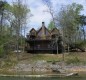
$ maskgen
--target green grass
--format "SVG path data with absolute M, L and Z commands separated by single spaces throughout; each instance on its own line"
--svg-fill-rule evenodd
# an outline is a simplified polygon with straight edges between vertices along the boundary
M 86 63 L 86 52 L 80 53 L 82 52 L 75 52 L 73 53 L 65 54 L 65 62 L 68 64 L 74 64 L 79 65 L 80 64 L 85 65 Z
M 64 55 L 66 55 L 64 57 L 65 63 L 70 64 L 74 64 L 78 65 L 81 64 L 85 65 L 86 63 L 86 52 L 80 53 L 82 52 L 73 52 L 71 53 L 67 53 L 69 54 L 65 53 Z M 63 54 L 60 54 L 56 55 L 58 54 L 36 54 L 32 55 L 32 57 L 30 59 L 30 60 L 35 61 L 40 60 L 44 60 L 48 62 L 52 62 L 57 61 L 58 62 L 63 60 Z
M 58 55 L 54 55 L 44 54 L 36 54 L 38 55 L 34 55 L 32 58 L 33 61 L 41 60 L 50 61 L 60 61 L 61 58 L 58 57 Z
M 56 62 L 58 62 L 63 60 L 63 54 L 47 54 L 49 53 L 45 54 L 40 54 L 42 53 L 38 54 L 33 54 L 27 53 L 19 54 L 19 58 L 18 62 L 17 59 L 16 54 L 11 53 L 13 54 L 9 55 L 9 57 L 11 62 L 17 62 L 15 63 L 20 62 L 26 62 L 31 63 L 35 61 L 44 60 L 48 62 L 58 61 Z M 64 53 L 64 60 L 67 64 L 72 64 L 70 63 L 77 64 L 86 64 L 86 52 L 72 52 L 70 53 Z M 7 64 L 8 64 L 8 63 L 7 62 Z

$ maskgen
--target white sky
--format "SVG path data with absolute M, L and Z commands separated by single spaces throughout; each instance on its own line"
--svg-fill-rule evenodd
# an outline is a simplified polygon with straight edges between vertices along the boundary
M 28 28 L 29 26 L 28 30 L 28 32 L 30 28 L 31 29 L 33 27 L 36 29 L 40 28 L 41 26 L 42 21 L 44 21 L 46 26 L 48 25 L 51 19 L 51 15 L 49 13 L 45 12 L 47 9 L 47 8 L 42 2 L 42 0 L 23 0 L 21 1 L 25 1 L 29 8 L 30 8 L 31 12 L 33 15 L 28 22 L 29 23 Z M 86 0 L 51 0 L 53 3 L 53 5 L 56 9 L 57 11 L 59 9 L 61 5 L 65 5 L 70 4 L 74 2 L 81 4 L 84 6 L 84 11 L 83 9 L 82 14 L 85 14 L 86 16 Z M 11 0 L 5 0 L 8 1 L 10 3 L 13 1 Z M 16 0 L 14 0 L 14 1 L 15 1 Z

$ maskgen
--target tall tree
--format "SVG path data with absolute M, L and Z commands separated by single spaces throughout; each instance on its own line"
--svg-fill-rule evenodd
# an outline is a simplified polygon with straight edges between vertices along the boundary
M 21 2 L 23 1 L 19 0 L 15 2 L 13 2 L 12 11 L 13 15 L 13 19 L 12 24 L 13 24 L 13 28 L 15 31 L 16 39 L 17 43 L 16 41 L 17 45 L 16 43 L 17 46 L 16 47 L 18 53 L 19 45 L 19 39 L 21 36 L 21 46 L 22 44 L 22 29 L 24 29 L 25 28 L 27 19 L 28 13 L 30 13 L 30 9 L 28 9 L 26 5 Z
M 86 16 L 84 15 L 80 15 L 80 18 L 78 20 L 80 23 L 82 29 L 84 40 L 85 42 L 85 38 L 86 34 L 85 32 L 86 20 Z
M 42 0 L 45 5 L 47 6 L 48 10 L 46 12 L 50 13 L 50 14 L 52 18 L 52 22 L 55 26 L 55 14 L 51 0 Z
M 55 26 L 53 22 L 54 21 L 51 21 L 48 26 L 48 29 L 51 30 L 54 28 L 55 28 Z
M 0 1 L 0 32 L 2 32 L 4 24 L 5 24 L 5 20 L 7 20 L 7 18 L 9 11 L 9 7 L 10 5 L 5 1 Z
M 79 22 L 76 20 L 80 18 L 79 17 L 80 12 L 83 8 L 83 6 L 79 4 L 73 3 L 66 6 L 62 6 L 61 8 L 61 11 L 60 11 L 58 16 L 57 19 L 60 27 L 63 33 L 63 38 L 64 40 L 68 45 L 72 43 L 78 41 L 76 40 L 77 38 L 77 34 L 76 34 L 78 30 L 79 26 Z M 69 48 L 68 49 L 69 51 Z
M 79 18 L 80 11 L 81 11 L 83 7 L 81 7 L 83 6 L 75 3 L 71 3 L 73 4 L 62 7 L 60 13 L 59 11 L 58 22 L 63 32 L 63 34 L 65 38 L 66 40 L 67 38 L 67 42 L 69 39 L 70 42 L 74 41 L 75 37 L 74 39 L 74 36 L 76 33 L 79 26 L 79 21 L 78 23 L 77 18 Z
M 7 42 L 8 44 L 11 38 L 9 37 L 11 36 L 10 31 L 10 26 L 9 25 L 10 21 L 9 23 L 9 18 L 11 18 L 10 12 L 11 14 L 10 9 L 11 5 L 10 5 L 5 1 L 0 1 L 0 52 L 1 54 L 4 53 L 4 51 L 7 49 L 4 49 L 4 46 L 7 45 Z M 5 52 L 5 53 L 6 53 L 7 52 Z
M 52 1 L 50 0 L 42 0 L 45 5 L 47 6 L 48 10 L 46 12 L 50 13 L 51 17 L 52 17 L 52 21 L 50 23 L 48 27 L 50 28 L 48 29 L 51 29 L 55 27 L 57 27 L 56 24 L 55 17 L 55 13 L 53 8 Z M 58 42 L 58 38 L 60 36 L 56 36 L 55 40 L 54 41 L 54 42 Z M 58 53 L 58 43 L 57 44 L 57 55 Z M 52 44 L 53 46 L 53 43 Z

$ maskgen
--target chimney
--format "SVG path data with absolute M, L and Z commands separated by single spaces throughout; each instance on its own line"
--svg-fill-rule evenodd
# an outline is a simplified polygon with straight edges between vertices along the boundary
M 45 24 L 46 23 L 42 22 L 42 38 L 45 39 Z
M 45 26 L 45 22 L 42 22 L 42 27 Z

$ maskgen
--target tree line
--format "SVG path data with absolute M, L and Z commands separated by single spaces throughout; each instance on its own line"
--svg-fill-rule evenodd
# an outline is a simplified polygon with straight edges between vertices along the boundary
M 81 13 L 82 10 L 84 10 L 83 5 L 75 3 L 73 3 L 66 5 L 61 5 L 59 11 L 55 11 L 56 7 L 57 9 L 56 5 L 54 8 L 53 6 L 53 2 L 52 4 L 51 0 L 42 0 L 43 2 L 48 8 L 47 12 L 50 13 L 50 14 L 52 18 L 48 26 L 48 27 L 51 31 L 54 27 L 57 27 L 60 31 L 63 41 L 64 45 L 66 44 L 68 48 L 68 52 L 71 45 L 72 46 L 77 46 L 75 45 L 79 46 L 84 47 L 86 46 L 86 28 L 85 30 L 86 24 L 86 15 L 82 14 Z M 58 38 L 57 36 L 56 38 Z M 58 3 L 57 4 L 58 6 Z
M 5 55 L 11 51 L 10 49 L 15 50 L 17 50 L 18 51 L 21 45 L 22 46 L 22 50 L 23 50 L 25 43 L 24 45 L 25 41 L 24 43 L 25 39 L 25 31 L 27 22 L 27 18 L 30 14 L 30 9 L 26 6 L 28 5 L 24 4 L 21 0 L 13 0 L 15 1 L 11 3 L 13 4 L 9 4 L 8 2 L 1 0 L 0 3 L 0 56 Z

